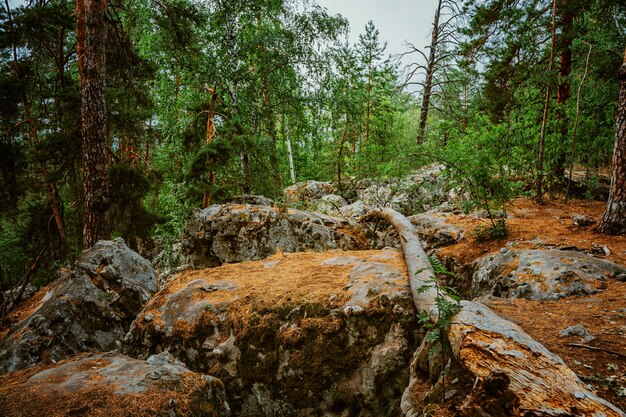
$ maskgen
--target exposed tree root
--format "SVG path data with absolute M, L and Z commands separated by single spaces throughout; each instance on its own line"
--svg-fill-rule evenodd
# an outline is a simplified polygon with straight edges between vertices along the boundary
M 488 380 L 499 380 L 505 377 L 510 381 L 507 387 L 498 388 L 507 392 L 508 403 L 517 405 L 512 396 L 519 398 L 519 411 L 505 415 L 576 416 L 626 416 L 622 411 L 589 391 L 587 387 L 562 360 L 530 337 L 518 326 L 501 318 L 483 304 L 463 300 L 461 310 L 455 317 L 447 335 L 454 358 L 473 376 L 483 381 L 479 388 L 484 387 Z M 427 312 L 434 321 L 438 316 L 436 301 L 437 294 L 435 288 L 422 293 L 417 290 L 434 277 L 434 272 L 410 221 L 398 212 L 388 208 L 370 210 L 367 216 L 386 220 L 394 226 L 399 235 L 407 266 L 414 303 L 418 313 Z M 478 415 L 497 416 L 487 411 L 491 402 L 476 405 L 476 400 L 489 397 L 475 393 L 470 408 L 461 411 L 470 416 Z M 405 394 L 403 408 L 404 416 L 418 416 L 418 411 Z M 483 407 L 484 414 L 477 414 L 477 407 Z M 417 377 L 412 369 L 412 378 Z

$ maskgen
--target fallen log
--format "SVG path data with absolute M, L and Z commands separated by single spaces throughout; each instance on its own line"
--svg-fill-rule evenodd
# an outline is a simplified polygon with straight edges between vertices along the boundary
M 624 413 L 608 402 L 594 395 L 563 361 L 529 336 L 518 326 L 500 317 L 483 304 L 463 300 L 460 311 L 453 317 L 447 336 L 454 359 L 474 378 L 485 381 L 491 374 L 505 374 L 511 382 L 507 388 L 519 398 L 519 409 L 515 413 L 506 415 L 624 417 Z M 423 288 L 430 283 L 435 274 L 412 225 L 402 214 L 388 208 L 370 210 L 366 217 L 383 219 L 393 225 L 399 235 L 407 267 L 414 303 L 418 313 L 427 313 L 435 322 L 439 316 L 436 299 L 438 295 L 434 287 L 424 292 Z M 403 412 L 405 416 L 417 416 L 419 412 L 409 397 L 410 386 L 403 397 Z M 493 415 L 489 414 L 476 414 L 472 411 L 464 415 Z M 439 292 L 439 297 L 446 297 Z M 412 378 L 416 377 L 413 369 Z

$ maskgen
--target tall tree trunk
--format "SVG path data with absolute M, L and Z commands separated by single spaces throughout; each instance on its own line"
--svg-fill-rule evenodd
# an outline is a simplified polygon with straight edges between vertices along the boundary
M 289 130 L 286 123 L 287 119 L 283 114 L 283 124 L 282 122 L 283 135 L 286 141 L 288 154 L 288 160 L 290 172 L 290 176 L 292 184 L 296 185 L 296 179 L 294 162 L 293 155 L 292 144 L 291 139 L 289 134 Z
M 366 90 L 367 95 L 366 110 L 366 123 L 365 130 L 366 128 L 365 136 L 365 140 L 366 144 L 369 144 L 370 136 L 370 129 L 371 107 L 371 92 L 372 88 L 371 83 L 372 73 L 371 62 L 368 65 L 368 70 Z
M 439 40 L 439 23 L 443 0 L 439 0 L 437 8 L 434 17 L 429 57 L 426 70 L 426 74 L 423 91 L 420 116 L 420 120 L 417 140 L 418 146 L 424 143 L 425 131 L 429 109 L 434 74 L 436 69 L 436 57 Z
M 557 158 L 553 172 L 555 179 L 555 185 L 561 188 L 565 174 L 565 167 L 567 156 L 566 144 L 569 136 L 568 131 L 568 120 L 566 112 L 566 107 L 567 101 L 571 96 L 571 83 L 569 77 L 571 73 L 572 65 L 572 37 L 574 14 L 569 0 L 560 0 L 559 9 L 561 33 L 557 41 L 559 53 L 559 81 L 556 100 L 557 102 L 556 117 L 560 132 L 561 138 L 557 152 Z
M 611 186 L 607 206 L 601 223 L 599 227 L 600 232 L 608 234 L 621 234 L 626 233 L 626 49 L 624 55 L 624 61 L 618 72 L 618 76 L 620 84 L 620 93 L 617 113 L 616 116 L 616 127 L 614 149 L 612 164 Z
M 214 116 L 217 99 L 217 84 L 214 88 L 206 87 L 210 95 L 211 93 L 211 99 L 209 107 L 207 111 L 206 140 L 205 139 L 207 146 L 212 142 L 215 132 Z M 209 165 L 208 180 L 208 188 L 203 197 L 203 209 L 211 205 L 211 190 L 215 182 L 215 172 L 212 166 L 213 164 L 213 159 L 209 157 L 206 163 Z
M 85 198 L 83 240 L 83 248 L 89 248 L 101 239 L 109 239 L 110 227 L 107 217 L 107 212 L 110 205 L 109 182 L 109 174 L 110 156 L 108 150 L 108 137 L 105 94 L 106 90 L 106 53 L 107 25 L 106 20 L 107 0 L 77 0 L 77 20 L 79 79 L 81 98 L 82 146 L 83 162 L 83 186 Z
M 569 173 L 566 191 L 565 202 L 567 205 L 570 194 L 575 157 L 577 130 L 579 122 L 580 114 L 580 108 L 581 94 L 584 83 L 588 73 L 590 58 L 592 50 L 592 45 L 585 42 L 583 42 L 589 46 L 589 49 L 587 54 L 584 72 L 578 88 L 577 94 L 576 109 L 576 113 L 573 132 L 571 141 L 570 150 L 570 160 Z
M 543 203 L 543 189 L 545 144 L 545 139 L 549 110 L 549 106 L 551 86 L 551 82 L 549 80 L 546 89 L 542 121 L 537 158 L 537 175 L 535 183 L 535 200 L 539 203 Z M 551 73 L 554 67 L 555 43 L 556 37 L 556 24 L 557 0 L 553 0 L 552 42 L 548 72 Z

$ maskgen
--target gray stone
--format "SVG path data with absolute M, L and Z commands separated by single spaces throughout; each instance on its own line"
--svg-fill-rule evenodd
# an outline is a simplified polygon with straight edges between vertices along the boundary
M 305 182 L 301 182 L 286 188 L 284 191 L 284 195 L 285 201 L 289 203 L 304 202 L 308 202 L 319 199 L 328 194 L 332 194 L 333 188 L 329 182 L 323 182 L 310 180 Z
M 577 226 L 582 227 L 591 225 L 595 223 L 596 223 L 596 221 L 593 217 L 586 215 L 575 215 L 572 217 L 573 221 L 573 226 Z
M 353 203 L 342 207 L 341 207 L 339 211 L 343 217 L 355 219 L 367 213 L 368 209 L 365 204 L 361 201 L 357 201 Z
M 359 200 L 363 201 L 365 205 L 375 207 L 390 207 L 406 215 L 416 214 L 436 208 L 443 202 L 450 199 L 450 187 L 446 177 L 443 173 L 445 169 L 442 165 L 430 165 L 404 178 L 396 178 L 383 181 L 371 180 L 361 180 L 356 192 Z
M 89 415 L 136 415 L 132 410 L 140 403 L 148 403 L 155 415 L 183 415 L 194 416 L 209 415 L 230 416 L 230 408 L 226 400 L 223 384 L 217 379 L 192 372 L 167 352 L 149 357 L 146 361 L 130 358 L 118 353 L 102 353 L 76 357 L 47 369 L 41 370 L 25 380 L 13 380 L 9 394 L 5 391 L 0 398 L 0 409 L 11 415 L 47 415 L 46 410 L 70 410 L 78 397 L 83 404 L 89 404 Z M 22 395 L 28 395 L 27 401 L 7 401 Z M 185 399 L 183 409 L 172 397 Z M 106 399 L 94 401 L 94 392 Z
M 350 233 L 348 221 L 316 213 L 291 209 L 285 212 L 272 207 L 247 205 L 214 205 L 202 210 L 196 210 L 193 214 L 192 219 L 182 234 L 182 245 L 184 253 L 188 256 L 195 267 L 220 265 L 224 263 L 240 262 L 265 258 L 279 251 L 288 252 L 313 251 L 319 252 L 334 249 L 342 249 L 346 250 L 361 249 L 360 242 Z
M 547 250 L 511 250 L 505 253 L 492 254 L 474 262 L 472 266 L 471 290 L 473 297 L 480 297 L 488 295 L 494 295 L 499 297 L 524 298 L 532 300 L 554 300 L 573 295 L 587 295 L 596 293 L 605 289 L 607 285 L 607 280 L 626 273 L 626 268 L 603 259 L 599 259 L 587 254 L 573 251 Z
M 73 269 L 60 271 L 58 280 L 41 290 L 43 295 L 37 305 L 0 342 L 0 373 L 9 372 L 36 364 L 45 357 L 58 361 L 78 352 L 114 350 L 145 303 L 156 290 L 156 278 L 150 263 L 128 248 L 122 239 L 118 238 L 113 241 L 100 241 L 80 257 Z
M 232 265 L 179 276 L 150 301 L 133 325 L 125 341 L 125 351 L 132 356 L 145 357 L 165 349 L 185 363 L 195 372 L 209 373 L 224 382 L 234 416 L 249 417 L 273 415 L 278 417 L 359 415 L 364 416 L 400 416 L 400 394 L 408 382 L 409 359 L 418 339 L 419 330 L 401 252 L 389 249 L 384 251 L 350 252 L 330 256 L 315 254 L 293 256 L 285 253 L 270 271 L 264 266 L 268 261 L 248 262 L 242 269 L 241 279 L 232 282 Z M 265 274 L 272 274 L 273 289 L 284 288 L 276 279 L 308 285 L 312 277 L 334 277 L 325 283 L 328 292 L 317 300 L 301 301 L 291 293 L 271 295 L 276 304 L 254 307 L 264 288 L 244 288 L 247 278 L 257 283 Z M 304 262 L 304 256 L 317 257 L 319 262 L 306 261 L 307 269 L 289 262 Z M 216 292 L 202 291 L 204 285 L 220 287 Z M 154 313 L 155 319 L 147 324 L 141 317 Z M 368 410 L 351 414 L 351 410 Z M 226 267 L 231 275 L 223 274 Z
M 559 334 L 559 338 L 564 338 L 572 336 L 578 336 L 585 337 L 589 336 L 589 332 L 587 330 L 583 325 L 579 324 L 571 326 L 570 326 L 562 330 Z
M 277 204 L 272 200 L 266 197 L 259 195 L 240 195 L 238 196 L 232 197 L 225 201 L 225 204 L 243 204 L 258 205 L 262 206 L 273 207 Z
M 342 216 L 341 208 L 347 205 L 346 200 L 342 197 L 338 195 L 333 194 L 323 195 L 320 199 L 314 201 L 307 206 L 309 210 L 323 214 L 333 216 Z
M 464 236 L 464 232 L 463 228 L 449 224 L 445 221 L 450 215 L 446 213 L 439 213 L 435 211 L 430 211 L 419 215 L 408 217 L 418 232 L 420 240 L 423 245 L 425 250 L 451 245 L 459 242 Z

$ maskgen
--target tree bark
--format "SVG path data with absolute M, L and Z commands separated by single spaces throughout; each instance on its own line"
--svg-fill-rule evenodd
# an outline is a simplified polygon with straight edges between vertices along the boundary
M 208 146 L 212 142 L 215 132 L 214 114 L 217 102 L 217 85 L 213 88 L 207 87 L 208 92 L 211 94 L 211 99 L 208 111 L 207 112 L 206 136 L 205 141 Z M 209 157 L 206 163 L 209 165 L 208 180 L 208 190 L 204 193 L 203 200 L 203 208 L 209 207 L 211 204 L 211 189 L 215 183 L 215 172 L 212 167 L 213 163 L 213 159 Z
M 83 169 L 83 186 L 85 198 L 83 238 L 83 245 L 85 249 L 94 245 L 99 239 L 109 239 L 110 227 L 107 217 L 107 212 L 110 205 L 109 176 L 110 156 L 108 150 L 108 138 L 105 94 L 106 90 L 106 54 L 107 24 L 106 20 L 107 0 L 77 0 L 77 23 L 79 75 L 81 98 L 81 113 Z
M 543 203 L 543 189 L 545 144 L 545 140 L 549 110 L 550 95 L 551 87 L 551 83 L 549 80 L 546 88 L 544 105 L 541 129 L 538 147 L 537 160 L 537 176 L 535 182 L 535 199 L 537 203 Z M 554 61 L 556 38 L 556 24 L 557 0 L 553 0 L 552 41 L 548 71 L 551 73 L 554 67 Z
M 598 228 L 600 232 L 613 235 L 626 233 L 626 50 L 625 50 L 623 63 L 618 71 L 618 76 L 620 84 L 620 91 L 617 114 L 616 115 L 616 127 L 614 149 L 612 164 L 611 186 L 607 206 L 601 223 Z
M 417 144 L 420 145 L 424 143 L 425 131 L 429 109 L 434 73 L 435 72 L 437 49 L 439 41 L 439 23 L 443 0 L 439 0 L 437 8 L 434 17 L 430 48 L 422 97 L 419 127 L 417 139 Z
M 559 66 L 557 95 L 556 99 L 557 103 L 556 116 L 560 132 L 561 140 L 553 173 L 555 181 L 555 186 L 561 188 L 565 174 L 565 167 L 567 156 L 567 150 L 565 145 L 568 140 L 568 119 L 566 111 L 567 100 L 571 97 L 571 84 L 570 77 L 572 66 L 572 44 L 573 40 L 572 36 L 574 17 L 573 8 L 569 0 L 560 0 L 559 9 L 561 33 L 557 42 L 559 53 Z
M 498 316 L 483 304 L 463 300 L 460 312 L 455 315 L 447 335 L 454 358 L 475 378 L 484 379 L 496 369 L 507 375 L 510 380 L 509 388 L 519 399 L 519 415 L 542 415 L 547 416 L 582 415 L 624 416 L 624 414 L 611 404 L 589 392 L 586 386 L 563 361 L 529 336 L 518 326 Z M 418 234 L 408 219 L 392 209 L 384 208 L 371 210 L 366 217 L 380 218 L 392 224 L 399 235 L 408 273 L 410 286 L 415 306 L 418 312 L 429 314 L 432 320 L 438 320 L 437 291 L 432 287 L 427 292 L 416 291 L 434 279 L 434 272 L 418 238 Z M 407 403 L 405 394 L 404 415 L 411 416 L 419 415 Z

